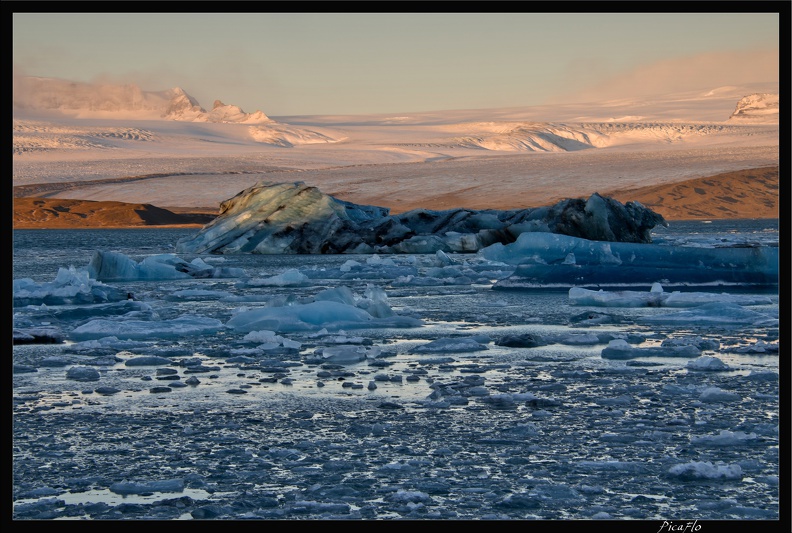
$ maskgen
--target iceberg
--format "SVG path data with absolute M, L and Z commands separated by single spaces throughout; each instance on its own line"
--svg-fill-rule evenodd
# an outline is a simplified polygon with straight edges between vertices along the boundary
M 569 198 L 549 207 L 509 210 L 473 210 L 460 208 L 440 211 L 417 209 L 392 216 L 388 208 L 356 204 L 337 199 L 301 182 L 272 184 L 260 182 L 222 203 L 219 216 L 193 236 L 179 240 L 175 248 L 179 253 L 250 254 L 335 254 L 346 253 L 427 254 L 439 252 L 475 252 L 496 243 L 509 243 L 524 232 L 551 232 L 603 241 L 651 242 L 650 230 L 658 224 L 667 225 L 663 217 L 636 202 L 622 203 L 595 193 L 586 200 Z M 345 270 L 356 267 L 355 263 L 344 265 Z
M 380 349 L 377 347 L 367 348 L 362 346 L 348 345 L 340 345 L 338 346 L 325 347 L 318 350 L 317 353 L 320 354 L 324 363 L 338 364 L 343 365 L 352 364 L 372 358 L 376 358 L 380 353 Z
M 233 278 L 246 276 L 244 270 L 239 268 L 215 267 L 198 258 L 189 263 L 173 254 L 159 254 L 145 258 L 139 263 L 121 253 L 106 251 L 96 251 L 85 270 L 91 278 L 101 281 L 167 280 L 201 278 Z
M 769 297 L 758 295 L 739 295 L 723 293 L 687 292 L 674 291 L 670 293 L 664 292 L 662 286 L 655 282 L 649 292 L 633 291 L 605 291 L 601 289 L 597 291 L 580 287 L 572 287 L 569 291 L 570 304 L 580 306 L 623 307 L 633 308 L 640 307 L 694 307 L 710 303 L 727 303 L 746 306 L 759 305 L 769 305 L 773 303 Z
M 124 481 L 113 483 L 110 487 L 110 491 L 117 494 L 126 495 L 144 494 L 154 492 L 177 493 L 183 492 L 185 488 L 185 483 L 183 479 L 175 479 L 161 480 L 142 482 L 136 482 Z
M 276 332 L 318 331 L 323 328 L 330 330 L 364 328 L 415 327 L 422 325 L 421 321 L 412 317 L 393 316 L 386 318 L 377 318 L 365 310 L 352 305 L 331 301 L 317 301 L 305 304 L 298 304 L 281 307 L 269 307 L 240 311 L 226 322 L 225 326 L 236 331 L 246 333 L 258 330 L 268 330 Z
M 190 315 L 185 315 L 171 320 L 158 321 L 140 320 L 120 320 L 96 319 L 79 326 L 72 331 L 70 337 L 74 340 L 82 341 L 107 337 L 112 335 L 120 339 L 133 340 L 156 338 L 164 338 L 173 339 L 185 336 L 214 334 L 222 328 L 222 323 L 219 319 Z
M 778 326 L 779 320 L 772 316 L 745 308 L 736 304 L 726 303 L 709 303 L 689 309 L 665 314 L 643 317 L 638 321 L 651 324 L 691 326 L 700 325 L 727 326 L 731 325 L 738 326 Z
M 482 249 L 480 253 L 486 260 L 517 266 L 512 275 L 495 283 L 493 289 L 569 289 L 573 287 L 592 289 L 632 289 L 652 286 L 656 283 L 677 288 L 749 286 L 753 288 L 777 288 L 779 269 L 779 248 L 772 246 L 702 248 L 627 242 L 602 242 L 564 235 L 541 232 L 521 233 L 514 242 L 506 245 L 497 243 Z
M 415 354 L 428 353 L 455 353 L 470 352 L 488 350 L 488 346 L 478 341 L 481 339 L 469 338 L 441 338 L 416 347 L 410 352 Z
M 235 313 L 233 317 L 226 322 L 225 326 L 238 332 L 250 333 L 256 331 L 263 331 L 267 334 L 279 332 L 317 331 L 325 333 L 329 330 L 339 331 L 348 328 L 352 329 L 367 328 L 392 328 L 417 327 L 423 325 L 422 321 L 413 317 L 397 315 L 390 306 L 385 291 L 380 287 L 369 284 L 362 298 L 345 286 L 341 286 L 324 290 L 314 296 L 312 301 L 302 303 L 290 302 L 284 305 L 276 305 L 253 309 L 242 308 Z
M 720 463 L 716 464 L 706 461 L 695 461 L 672 466 L 668 471 L 669 475 L 680 480 L 685 481 L 724 480 L 741 480 L 743 476 L 742 467 L 738 464 L 734 464 L 728 465 Z
M 59 344 L 63 342 L 65 338 L 64 333 L 59 328 L 51 326 L 37 326 L 39 327 L 21 328 L 13 328 L 13 345 L 28 344 Z
M 731 370 L 728 365 L 718 358 L 709 356 L 705 356 L 689 361 L 686 367 L 691 370 L 712 371 L 720 371 Z
M 248 280 L 244 283 L 249 287 L 269 286 L 279 287 L 294 286 L 299 286 L 306 285 L 309 279 L 306 275 L 296 269 L 290 269 L 280 274 L 261 279 L 257 278 Z
M 91 277 L 87 272 L 78 270 L 73 267 L 59 269 L 54 282 L 38 283 L 29 278 L 13 279 L 13 303 L 14 307 L 30 305 L 67 305 L 104 303 L 122 301 L 128 299 L 128 293 L 113 287 L 104 284 Z
M 630 359 L 648 356 L 663 357 L 682 357 L 695 358 L 701 355 L 699 348 L 693 345 L 688 345 L 661 347 L 639 348 L 631 346 L 625 339 L 615 339 L 610 341 L 607 347 L 602 350 L 601 355 L 602 359 L 621 360 Z
M 752 444 L 760 442 L 756 433 L 747 433 L 740 431 L 721 430 L 718 435 L 707 435 L 698 437 L 694 436 L 690 439 L 691 445 L 718 446 L 725 446 L 729 447 L 747 444 Z

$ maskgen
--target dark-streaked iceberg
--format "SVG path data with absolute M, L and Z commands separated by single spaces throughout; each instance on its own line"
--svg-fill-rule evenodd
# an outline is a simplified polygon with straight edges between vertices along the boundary
M 590 289 L 649 288 L 656 283 L 675 288 L 708 287 L 734 287 L 777 288 L 779 271 L 779 248 L 774 246 L 716 247 L 709 248 L 618 242 L 601 242 L 550 233 L 522 233 L 515 242 L 508 245 L 496 244 L 482 250 L 481 254 L 486 259 L 517 266 L 512 275 L 495 283 L 494 289 L 567 289 L 581 287 Z
M 418 209 L 391 216 L 388 208 L 355 204 L 337 199 L 301 182 L 273 184 L 260 182 L 221 204 L 219 216 L 193 236 L 182 239 L 175 245 L 179 253 L 252 254 L 426 253 L 445 252 L 475 252 L 496 243 L 511 243 L 524 232 L 549 232 L 580 237 L 592 240 L 646 243 L 651 241 L 651 230 L 658 224 L 667 225 L 662 216 L 636 202 L 622 203 L 595 193 L 586 200 L 568 199 L 548 207 L 508 210 L 474 210 L 461 208 L 439 211 Z

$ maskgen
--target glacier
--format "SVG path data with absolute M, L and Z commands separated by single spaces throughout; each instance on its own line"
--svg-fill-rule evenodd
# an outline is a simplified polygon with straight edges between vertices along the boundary
M 668 225 L 663 217 L 636 202 L 621 203 L 594 193 L 587 200 L 567 199 L 548 207 L 508 210 L 475 210 L 459 208 L 441 211 L 418 209 L 392 215 L 388 208 L 356 204 L 340 200 L 302 182 L 269 184 L 260 182 L 221 204 L 219 216 L 200 230 L 196 235 L 179 240 L 175 248 L 179 253 L 249 254 L 337 254 L 341 253 L 426 254 L 441 252 L 473 253 L 496 243 L 511 243 L 523 232 L 545 232 L 565 234 L 600 241 L 651 242 L 651 231 L 657 224 Z

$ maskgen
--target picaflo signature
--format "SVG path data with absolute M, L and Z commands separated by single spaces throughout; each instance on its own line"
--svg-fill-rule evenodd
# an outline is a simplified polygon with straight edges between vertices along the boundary
M 692 521 L 682 522 L 663 521 L 661 526 L 657 533 L 694 533 L 700 531 L 702 527 L 697 520 Z

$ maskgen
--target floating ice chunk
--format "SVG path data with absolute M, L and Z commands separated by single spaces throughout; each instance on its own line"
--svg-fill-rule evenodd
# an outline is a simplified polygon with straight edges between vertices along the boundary
M 423 345 L 415 347 L 412 351 L 414 353 L 433 353 L 456 352 L 470 352 L 488 350 L 487 346 L 472 338 L 441 338 Z
M 68 348 L 68 352 L 92 352 L 104 350 L 111 350 L 120 351 L 146 347 L 150 344 L 142 341 L 119 340 L 117 336 L 106 336 L 101 338 L 72 343 Z
M 693 308 L 667 314 L 643 317 L 640 321 L 654 324 L 705 325 L 734 325 L 757 326 L 778 326 L 778 319 L 768 315 L 747 309 L 732 303 L 710 303 Z
M 222 322 L 217 319 L 191 315 L 184 315 L 175 319 L 162 321 L 119 320 L 95 319 L 74 329 L 71 333 L 70 337 L 75 340 L 88 340 L 111 336 L 115 336 L 121 339 L 179 338 L 185 336 L 214 334 L 222 328 Z
M 402 489 L 398 489 L 395 493 L 391 493 L 387 498 L 388 501 L 402 503 L 432 502 L 431 496 L 427 493 L 418 491 L 410 491 Z
M 364 294 L 365 298 L 357 303 L 357 306 L 367 310 L 373 316 L 377 318 L 386 318 L 396 315 L 390 306 L 388 298 L 384 289 L 376 285 L 368 284 Z
M 340 303 L 351 306 L 357 306 L 359 299 L 353 292 L 352 290 L 345 286 L 341 286 L 324 290 L 314 296 L 314 301 L 324 301 Z
M 127 299 L 127 292 L 104 284 L 91 277 L 87 272 L 70 267 L 59 269 L 54 282 L 37 283 L 29 278 L 17 279 L 13 281 L 13 290 L 14 306 L 37 305 L 65 305 L 88 304 L 123 301 Z
M 731 349 L 730 351 L 733 351 L 739 353 L 757 354 L 776 353 L 780 352 L 778 343 L 769 343 L 762 340 L 758 340 L 754 344 Z
M 189 263 L 173 254 L 160 254 L 147 257 L 139 263 L 121 253 L 106 251 L 96 251 L 85 270 L 92 278 L 102 281 L 164 280 L 175 279 L 243 277 L 244 269 L 223 267 L 213 267 L 198 258 Z
M 295 341 L 287 338 L 282 338 L 281 343 L 281 345 L 285 348 L 295 350 L 299 350 L 303 344 L 298 341 Z
M 204 300 L 229 298 L 232 296 L 230 292 L 217 290 L 197 289 L 187 289 L 183 290 L 179 290 L 175 291 L 170 294 L 165 296 L 165 300 Z
M 338 346 L 325 347 L 318 350 L 325 362 L 337 364 L 352 364 L 366 360 L 369 358 L 374 358 L 378 356 L 380 352 L 378 347 L 367 348 L 363 346 L 355 345 L 340 345 Z
M 420 320 L 410 317 L 395 316 L 386 318 L 376 318 L 366 311 L 355 306 L 331 301 L 317 301 L 310 303 L 279 307 L 261 308 L 239 312 L 226 323 L 227 327 L 240 332 L 247 332 L 264 329 L 280 332 L 310 331 L 325 328 L 329 330 L 336 330 L 346 328 L 417 327 L 423 324 Z
M 577 466 L 587 469 L 602 471 L 611 471 L 635 473 L 640 473 L 646 471 L 646 466 L 642 463 L 630 461 L 610 460 L 585 460 L 577 462 Z
M 146 366 L 164 366 L 169 365 L 173 363 L 173 361 L 167 358 L 156 356 L 140 356 L 131 358 L 125 361 L 125 366 L 133 367 Z
M 466 276 L 440 278 L 429 276 L 422 276 L 408 275 L 406 276 L 400 276 L 393 281 L 392 286 L 396 287 L 415 286 L 436 286 L 459 285 L 469 285 L 474 282 L 472 279 Z M 489 280 L 481 280 L 484 282 L 489 282 Z
M 666 285 L 690 287 L 697 286 L 737 286 L 741 285 L 772 286 L 777 285 L 779 261 L 778 247 L 766 246 L 756 247 L 704 248 L 618 242 L 593 241 L 553 233 L 527 232 L 519 235 L 516 241 L 508 245 L 494 244 L 480 251 L 485 259 L 518 266 L 512 276 L 495 284 L 495 288 L 556 288 L 565 287 L 610 288 L 636 286 L 650 286 L 655 283 Z M 571 263 L 568 254 L 574 254 L 575 262 Z
M 453 264 L 453 260 L 442 250 L 437 250 L 435 253 L 436 262 L 441 266 L 445 266 Z
M 741 396 L 738 394 L 725 391 L 717 387 L 706 387 L 701 393 L 699 397 L 701 401 L 712 403 L 723 402 L 733 402 L 741 400 Z
M 709 462 L 694 461 L 693 462 L 672 466 L 669 470 L 670 475 L 684 481 L 715 480 L 741 480 L 743 475 L 741 466 L 737 464 L 727 465 L 722 463 L 716 464 Z
M 126 481 L 114 483 L 109 487 L 110 491 L 120 495 L 141 494 L 153 492 L 178 493 L 183 492 L 185 487 L 185 483 L 183 479 L 173 479 L 169 480 L 154 481 L 139 483 Z
M 693 445 L 716 446 L 736 446 L 753 443 L 757 441 L 758 437 L 756 433 L 751 433 L 747 434 L 741 431 L 737 431 L 721 430 L 718 435 L 712 436 L 691 437 L 690 441 Z
M 353 268 L 362 266 L 362 264 L 356 261 L 352 260 L 347 260 L 342 266 L 341 264 L 340 270 L 343 272 L 350 272 Z
M 698 292 L 685 292 L 675 291 L 671 293 L 667 293 L 663 300 L 663 306 L 668 307 L 693 307 L 711 303 L 725 303 L 743 306 L 768 305 L 772 304 L 772 300 L 768 297 L 759 295 L 749 295 L 721 293 L 721 294 Z
M 601 357 L 607 359 L 621 360 L 647 356 L 664 357 L 697 357 L 701 355 L 701 351 L 696 347 L 691 345 L 675 346 L 669 347 L 639 348 L 634 347 L 623 339 L 615 339 L 610 341 L 607 347 L 602 350 Z
M 703 351 L 704 350 L 718 350 L 720 347 L 720 342 L 713 339 L 705 339 L 699 336 L 687 336 L 685 337 L 679 337 L 666 339 L 662 341 L 661 346 L 664 347 L 692 345 Z
M 98 381 L 100 378 L 100 373 L 95 368 L 79 366 L 75 366 L 70 368 L 69 368 L 66 374 L 67 379 L 70 379 L 78 381 Z
M 390 258 L 381 258 L 379 255 L 375 254 L 366 259 L 366 265 L 385 266 L 396 266 L 395 262 Z
M 267 343 L 279 343 L 282 337 L 276 335 L 274 331 L 266 330 L 260 330 L 258 331 L 252 331 L 245 335 L 242 340 L 244 342 Z
M 589 333 L 585 334 L 563 334 L 555 336 L 546 336 L 545 340 L 559 344 L 570 345 L 590 345 L 599 344 L 603 342 L 598 335 Z
M 13 329 L 13 345 L 28 344 L 59 344 L 64 341 L 65 335 L 60 328 L 52 326 L 36 326 L 38 327 L 18 328 Z
M 693 370 L 716 371 L 721 371 L 728 370 L 731 368 L 721 360 L 715 357 L 707 356 L 702 356 L 687 363 L 686 368 Z
M 778 381 L 778 373 L 771 371 L 762 371 L 752 370 L 745 379 L 756 381 L 762 381 L 773 382 Z
M 243 342 L 251 342 L 262 343 L 258 347 L 259 350 L 266 350 L 275 349 L 281 346 L 290 349 L 299 349 L 302 345 L 300 342 L 291 340 L 278 335 L 273 331 L 264 330 L 252 331 L 243 337 Z
M 246 284 L 250 286 L 278 286 L 282 287 L 289 286 L 301 286 L 306 285 L 309 281 L 308 277 L 297 269 L 290 269 L 280 274 L 261 279 L 253 279 L 247 280 Z
M 660 307 L 662 304 L 662 293 L 653 292 L 625 291 L 607 291 L 602 290 L 596 291 L 578 287 L 572 287 L 569 291 L 570 305 L 585 306 L 616 307 Z

